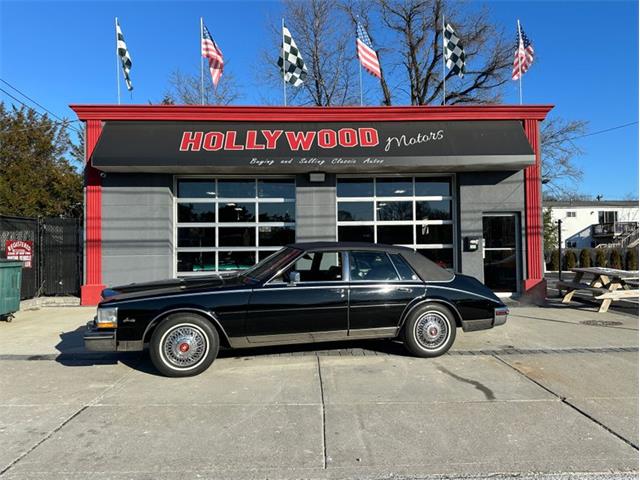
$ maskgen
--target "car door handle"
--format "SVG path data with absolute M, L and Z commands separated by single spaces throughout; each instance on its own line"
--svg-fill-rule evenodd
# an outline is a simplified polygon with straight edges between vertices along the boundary
M 408 287 L 399 287 L 398 290 L 399 292 L 408 293 L 412 292 L 412 289 Z

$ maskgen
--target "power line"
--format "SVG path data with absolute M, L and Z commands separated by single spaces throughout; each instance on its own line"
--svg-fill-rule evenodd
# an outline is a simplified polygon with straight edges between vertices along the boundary
M 54 115 L 55 117 L 60 119 L 60 121 L 56 121 L 50 120 L 54 125 L 66 126 L 72 129 L 78 133 L 78 134 L 83 135 L 81 131 L 69 124 L 77 122 L 80 120 L 64 120 L 59 117 Z M 46 116 L 40 112 L 39 112 L 28 105 L 7 91 L 0 87 L 0 91 L 2 92 L 11 98 L 25 107 L 30 109 L 40 116 L 44 118 Z
M 568 138 L 565 140 L 557 140 L 559 141 L 549 143 L 549 145 L 553 145 L 555 143 L 559 143 L 563 141 L 569 141 L 576 140 L 579 138 L 590 137 L 594 135 L 600 135 L 601 133 L 605 133 L 610 132 L 614 130 L 618 130 L 622 128 L 629 127 L 632 125 L 636 125 L 639 123 L 636 121 L 634 122 L 630 122 L 623 125 L 616 125 L 615 127 L 607 128 L 603 130 L 599 130 L 595 132 L 587 133 L 583 135 L 579 135 L 575 137 Z
M 51 115 L 61 121 L 63 121 L 63 119 L 46 108 L 34 100 L 14 86 L 5 80 L 1 78 L 0 79 L 1 83 L 2 82 L 21 95 Z

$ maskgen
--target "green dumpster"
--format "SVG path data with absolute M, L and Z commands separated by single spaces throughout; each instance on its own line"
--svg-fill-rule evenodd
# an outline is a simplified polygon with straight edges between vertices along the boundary
M 11 319 L 13 313 L 19 310 L 20 304 L 21 274 L 22 272 L 22 262 L 13 260 L 0 259 L 0 319 Z

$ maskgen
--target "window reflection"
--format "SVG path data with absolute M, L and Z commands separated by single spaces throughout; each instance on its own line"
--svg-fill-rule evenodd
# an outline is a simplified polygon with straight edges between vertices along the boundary
M 413 220 L 413 215 L 412 202 L 406 201 L 385 201 L 383 202 L 377 202 L 377 218 L 381 221 L 386 221 Z
M 177 196 L 181 198 L 215 198 L 216 194 L 215 181 L 208 179 L 182 179 L 177 182 Z
M 369 221 L 373 220 L 373 202 L 338 202 L 338 221 Z
M 340 197 L 369 197 L 374 195 L 374 184 L 373 179 L 351 178 L 345 178 L 337 180 L 337 195 Z
M 441 200 L 439 201 L 416 201 L 416 220 L 451 220 L 451 200 Z
M 215 204 L 211 203 L 180 203 L 178 206 L 178 222 L 215 222 Z
M 256 195 L 256 182 L 252 179 L 220 179 L 218 182 L 218 198 L 254 198 Z
M 220 227 L 219 230 L 218 237 L 219 246 L 255 246 L 255 227 Z
M 295 203 L 293 202 L 270 203 L 264 202 L 259 203 L 259 220 L 262 222 L 295 222 Z
M 376 181 L 376 196 L 413 196 L 413 183 L 411 178 L 378 178 Z
M 255 203 L 246 203 L 220 202 L 218 209 L 218 214 L 219 222 L 251 222 L 255 221 Z

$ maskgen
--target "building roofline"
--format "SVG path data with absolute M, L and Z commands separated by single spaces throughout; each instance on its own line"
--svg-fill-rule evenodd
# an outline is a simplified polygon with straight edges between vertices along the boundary
M 139 121 L 143 120 L 172 121 L 267 121 L 289 122 L 310 121 L 419 121 L 474 120 L 543 120 L 554 105 L 478 105 L 426 106 L 322 107 L 230 106 L 174 105 L 137 105 L 73 104 L 69 107 L 75 112 L 80 120 L 104 120 Z
M 543 201 L 543 208 L 549 207 L 553 207 L 557 208 L 562 207 L 570 208 L 583 207 L 617 207 L 615 206 L 624 207 L 639 207 L 639 200 L 603 200 L 599 201 L 593 200 L 577 200 L 575 201 Z

